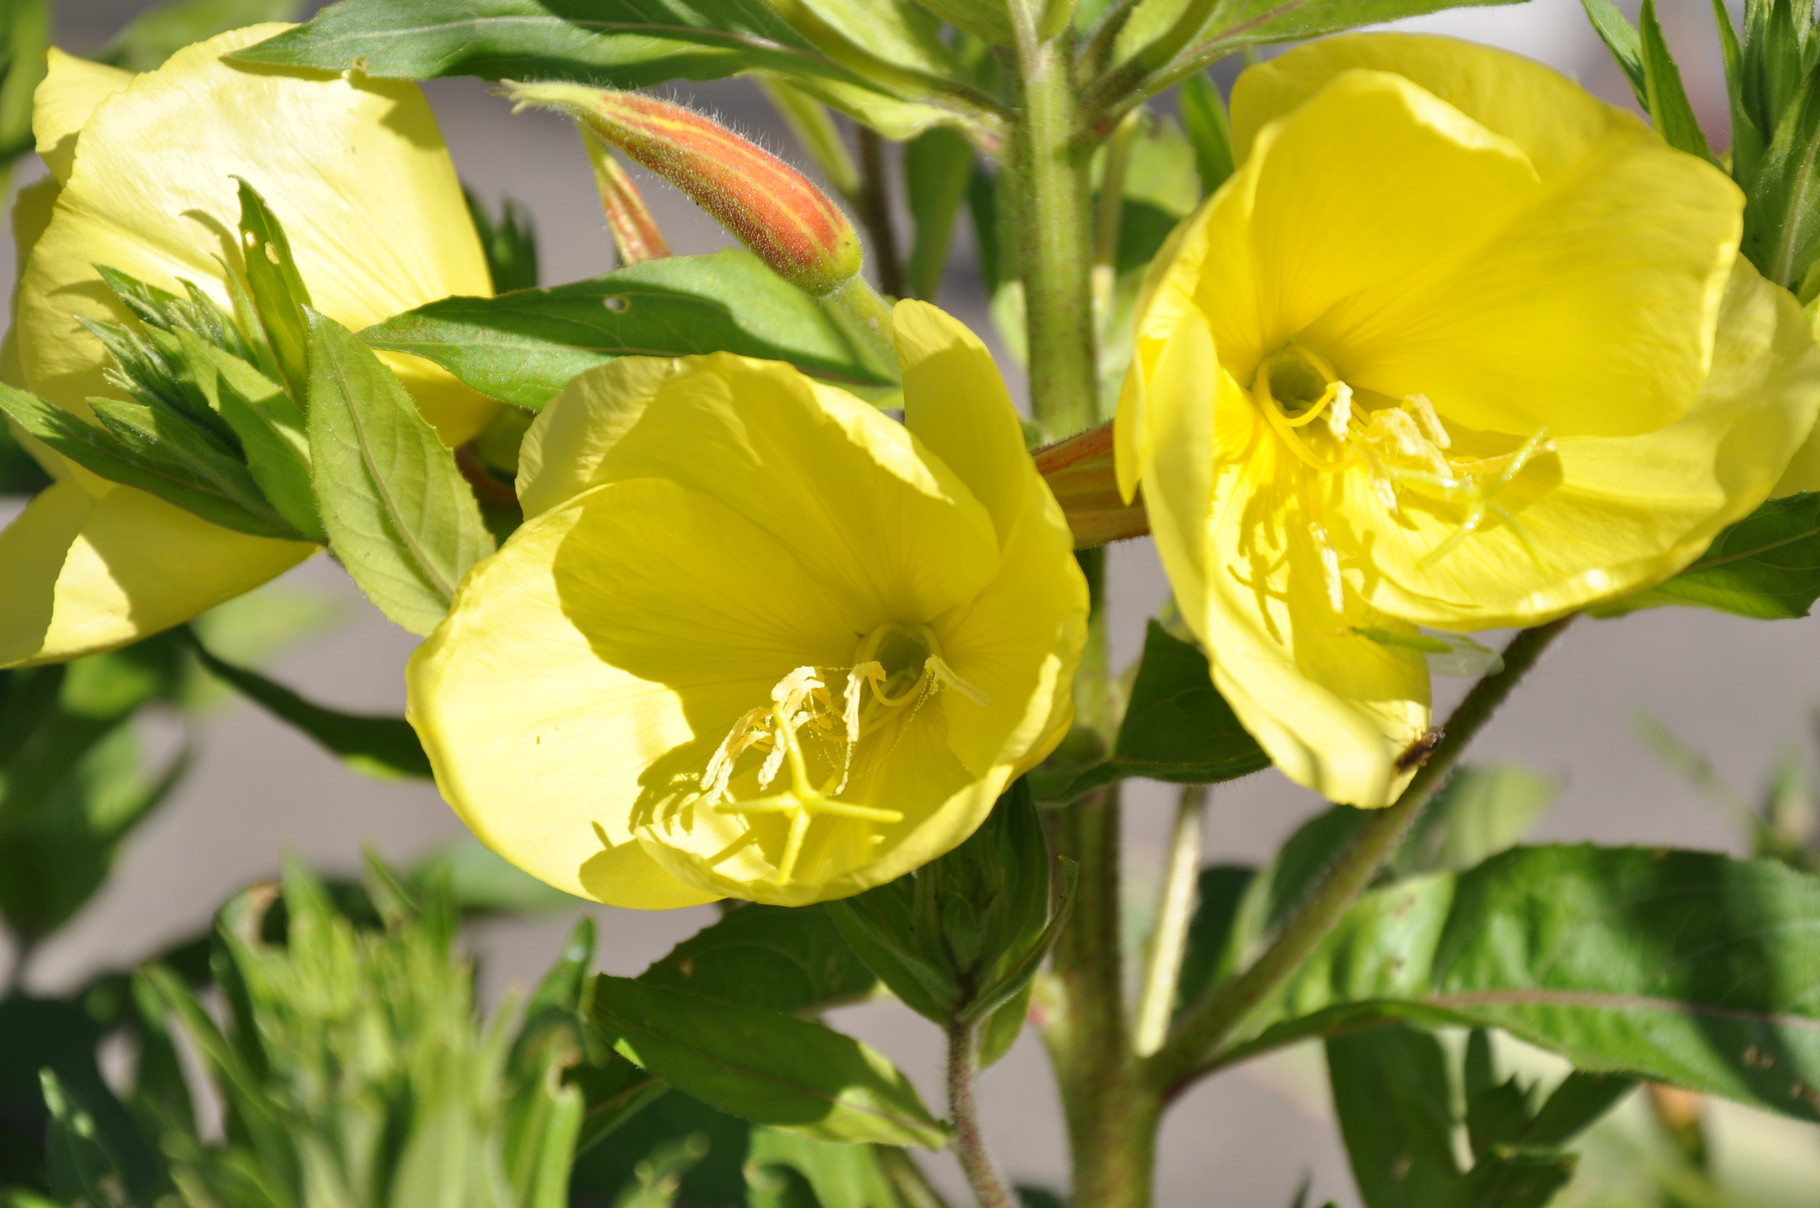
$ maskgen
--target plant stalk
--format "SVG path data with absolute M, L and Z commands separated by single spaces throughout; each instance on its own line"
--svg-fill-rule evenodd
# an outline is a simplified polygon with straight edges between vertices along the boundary
M 1236 978 L 1213 988 L 1185 1013 L 1182 1023 L 1147 1066 L 1152 1083 L 1171 1099 L 1195 1079 L 1216 1056 L 1219 1046 L 1308 959 L 1397 849 L 1433 793 L 1442 785 L 1468 745 L 1549 646 L 1573 620 L 1574 614 L 1518 634 L 1503 652 L 1503 670 L 1479 681 L 1446 722 L 1440 743 L 1395 804 L 1373 813 L 1254 963 Z
M 891 195 L 882 137 L 862 124 L 857 130 L 860 176 L 860 219 L 870 237 L 873 260 L 882 292 L 893 298 L 906 296 L 904 268 L 891 207 Z
M 979 1118 L 976 1090 L 978 1072 L 979 1026 L 977 1022 L 956 1021 L 949 1023 L 947 1079 L 951 1120 L 955 1131 L 955 1150 L 980 1208 L 1018 1208 L 1018 1198 L 1003 1178 L 989 1152 Z
M 1210 790 L 1204 785 L 1192 785 L 1181 788 L 1155 924 L 1152 930 L 1147 963 L 1137 1009 L 1132 1044 L 1140 1058 L 1157 1052 L 1166 1038 L 1182 969 L 1202 858 L 1204 821 Z

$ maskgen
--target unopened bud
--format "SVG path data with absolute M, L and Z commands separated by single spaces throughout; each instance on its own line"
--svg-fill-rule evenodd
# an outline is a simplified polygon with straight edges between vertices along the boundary
M 1149 532 L 1147 516 L 1141 495 L 1128 505 L 1123 502 L 1117 483 L 1111 424 L 1105 424 L 1034 452 L 1033 460 L 1063 511 L 1079 549 L 1144 535 Z
M 598 191 L 621 266 L 652 259 L 666 258 L 671 254 L 667 242 L 636 185 L 619 162 L 612 149 L 585 124 L 580 129 L 585 148 L 593 168 Z
M 863 258 L 859 239 L 842 211 L 805 177 L 784 162 L 698 112 L 640 94 L 554 83 L 506 84 L 506 94 L 519 104 L 557 109 L 571 115 L 626 156 L 672 183 L 720 222 L 780 276 L 812 295 L 826 295 L 857 274 Z

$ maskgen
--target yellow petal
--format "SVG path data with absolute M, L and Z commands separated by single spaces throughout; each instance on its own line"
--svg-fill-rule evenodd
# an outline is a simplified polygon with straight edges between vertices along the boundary
M 1422 393 L 1448 422 L 1526 437 L 1545 429 L 1556 436 L 1619 435 L 1652 430 L 1680 418 L 1694 404 L 1712 358 L 1714 324 L 1741 236 L 1742 197 L 1734 184 L 1709 164 L 1658 145 L 1632 141 L 1556 180 L 1541 201 L 1522 210 L 1484 246 L 1348 297 L 1306 330 L 1304 340 L 1324 350 L 1350 385 L 1397 398 Z
M 60 187 L 55 177 L 47 177 L 19 190 L 11 217 L 11 226 L 15 250 L 15 264 L 23 266 L 49 222 Z M 12 323 L 0 341 L 0 382 L 18 389 L 25 389 L 24 374 L 18 351 L 17 323 Z M 18 315 L 19 281 L 16 277 L 11 294 L 11 314 Z
M 988 349 L 962 323 L 928 303 L 905 299 L 893 308 L 894 336 L 903 377 L 905 426 L 958 476 L 991 515 L 1002 542 L 1016 524 L 1030 478 L 1030 462 L 1014 406 Z
M 990 516 L 963 483 L 905 429 L 846 392 L 814 383 L 787 365 L 716 354 L 684 360 L 675 371 L 627 358 L 581 375 L 545 407 L 526 438 L 519 479 L 520 496 L 532 512 L 549 507 L 565 494 L 598 483 L 642 477 L 666 478 L 719 500 L 772 535 L 820 583 L 836 594 L 852 632 L 861 636 L 885 621 L 926 620 L 973 596 L 998 572 L 998 539 Z
M 1517 147 L 1404 79 L 1380 73 L 1353 70 L 1338 78 L 1260 139 L 1238 174 L 1208 210 L 1209 244 L 1196 291 L 1224 363 L 1247 388 L 1260 360 L 1303 334 L 1333 308 L 1375 289 L 1394 293 L 1412 274 L 1483 246 L 1542 192 L 1533 167 Z M 1352 348 L 1329 341 L 1316 346 L 1337 364 Z
M 236 31 L 184 49 L 100 104 L 83 128 L 73 167 L 52 219 L 24 271 L 18 320 L 26 381 L 32 390 L 66 408 L 107 390 L 101 348 L 77 320 L 122 318 L 92 265 L 107 264 L 169 290 L 188 278 L 221 303 L 227 301 L 215 256 L 235 256 L 232 234 L 238 216 L 235 175 L 259 189 L 286 229 L 300 273 L 317 308 L 353 330 L 445 295 L 490 293 L 490 278 L 452 166 L 429 107 L 414 84 L 233 65 L 222 57 L 284 28 L 267 24 Z M 418 398 L 447 442 L 473 436 L 489 409 L 440 371 L 416 361 Z
M 709 497 L 648 477 L 607 485 L 530 521 L 464 581 L 449 617 L 413 658 L 408 674 L 411 718 L 433 760 L 444 797 L 487 845 L 555 887 L 617 905 L 659 908 L 720 896 L 697 881 L 691 891 L 673 885 L 652 899 L 652 885 L 670 885 L 628 847 L 660 810 L 675 778 L 699 777 L 716 747 L 746 709 L 769 704 L 772 687 L 797 666 L 850 663 L 856 639 L 789 553 L 757 526 Z M 738 816 L 704 817 L 675 841 L 711 854 L 746 826 Z
M 1292 460 L 1230 377 L 1218 369 L 1205 324 L 1187 320 L 1149 371 L 1147 411 L 1152 455 L 1142 474 L 1153 535 L 1184 617 L 1209 652 L 1214 681 L 1241 721 L 1288 777 L 1338 802 L 1375 807 L 1393 802 L 1411 773 L 1396 767 L 1398 756 L 1425 732 L 1428 722 L 1428 674 L 1420 653 L 1371 642 L 1352 629 L 1398 626 L 1347 592 L 1341 611 L 1328 600 L 1327 575 L 1299 486 L 1310 472 Z M 1219 383 L 1211 398 L 1204 382 Z
M 53 46 L 48 52 L 47 73 L 34 92 L 33 127 L 37 150 L 56 181 L 67 182 L 73 162 L 78 134 L 102 101 L 127 87 L 135 76 L 129 71 L 73 56 Z
M 1382 33 L 1345 35 L 1312 41 L 1243 71 L 1233 89 L 1231 112 L 1235 154 L 1242 164 L 1265 125 L 1297 108 L 1345 71 L 1364 69 L 1402 76 L 1490 130 L 1515 143 L 1545 180 L 1577 166 L 1585 156 L 1602 153 L 1608 139 L 1657 141 L 1640 119 L 1597 99 L 1573 81 L 1533 60 L 1478 44 L 1438 36 Z
M 1357 542 L 1370 548 L 1375 572 L 1359 576 L 1359 587 L 1380 607 L 1422 624 L 1454 629 L 1534 625 L 1598 600 L 1637 590 L 1670 576 L 1700 555 L 1721 528 L 1747 515 L 1771 493 L 1789 451 L 1811 430 L 1820 400 L 1820 354 L 1801 308 L 1787 292 L 1771 285 L 1740 257 L 1722 306 L 1713 370 L 1695 408 L 1679 422 L 1633 438 L 1564 438 L 1495 497 L 1515 521 L 1490 516 L 1483 528 L 1437 559 L 1427 558 L 1465 522 L 1469 507 L 1405 490 L 1399 514 L 1387 515 L 1362 474 L 1350 475 L 1343 513 L 1357 519 Z
M 278 575 L 316 551 L 315 545 L 252 537 L 215 526 L 143 492 L 119 486 L 97 499 L 74 480 L 55 483 L 39 495 L 0 535 L 0 667 L 59 661 L 120 646 L 183 622 Z

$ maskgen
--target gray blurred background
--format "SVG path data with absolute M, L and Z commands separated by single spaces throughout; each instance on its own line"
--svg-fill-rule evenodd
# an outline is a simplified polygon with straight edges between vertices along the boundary
M 1704 753 L 1737 788 L 1752 793 L 1782 751 L 1806 749 L 1820 688 L 1820 621 L 1753 622 L 1695 610 L 1662 609 L 1618 622 L 1585 622 L 1567 636 L 1480 739 L 1474 758 L 1519 760 L 1564 782 L 1560 802 L 1537 833 L 1548 840 L 1738 848 L 1737 831 L 1639 740 L 1637 717 L 1645 709 Z M 198 930 L 228 894 L 271 873 L 285 853 L 332 872 L 356 869 L 361 843 L 403 863 L 460 834 L 460 825 L 430 787 L 379 784 L 354 776 L 303 737 L 239 702 L 212 719 L 196 769 L 174 799 L 136 834 L 109 885 L 82 916 L 33 959 L 30 988 L 54 994 Z M 1176 1106 L 1162 1135 L 1160 1203 L 1286 1206 L 1305 1175 L 1313 1177 L 1311 1203 L 1357 1204 L 1329 1113 L 1317 1053 L 1303 1052 L 1241 1069 L 1200 1087 Z M 491 202 L 510 194 L 535 216 L 546 285 L 610 270 L 613 256 L 587 166 L 573 132 L 552 115 L 515 116 L 476 81 L 444 81 L 428 87 L 461 174 Z M 272 673 L 322 702 L 350 709 L 400 711 L 403 665 L 415 640 L 378 617 L 325 557 L 287 575 L 286 586 L 334 603 L 340 623 L 276 660 Z M 1445 13 L 1403 26 L 1459 35 L 1528 54 L 1572 75 L 1615 103 L 1631 100 L 1574 0 L 1534 0 L 1522 5 Z M 1066 1180 L 1065 1148 L 1051 1080 L 1035 1038 L 1028 1035 L 984 1080 L 990 1135 L 1007 1169 L 1020 1180 L 1060 1187 Z M 1259 860 L 1321 803 L 1271 772 L 1217 789 L 1207 848 L 1210 860 Z M 488 996 L 537 974 L 555 957 L 571 916 L 482 925 L 476 936 Z M 1662 13 L 1706 129 L 1723 145 L 1724 104 L 1707 0 L 1668 0 Z M 657 915 L 598 908 L 605 971 L 631 975 L 713 917 L 709 907 Z M 940 1086 L 940 1039 L 932 1026 L 891 1005 L 845 1009 L 837 1022 L 895 1057 L 934 1101 Z M 1145 621 L 1168 592 L 1147 540 L 1114 549 L 1113 653 L 1121 665 L 1137 655 Z M 1138 781 L 1128 788 L 1128 853 L 1134 890 L 1146 893 L 1168 829 L 1174 791 Z M 75 53 L 94 48 L 148 4 L 135 0 L 58 0 L 57 41 Z M 735 82 L 671 94 L 692 98 L 787 155 L 788 141 L 754 87 Z M 725 242 L 720 230 L 662 184 L 642 181 L 677 252 L 709 251 Z M 985 334 L 990 327 L 963 233 L 944 304 Z M 959 1187 L 958 1173 L 945 1156 L 930 1162 L 944 1186 Z M 11 241 L 0 249 L 0 279 L 12 280 Z M 34 162 L 16 180 L 25 184 L 42 172 Z

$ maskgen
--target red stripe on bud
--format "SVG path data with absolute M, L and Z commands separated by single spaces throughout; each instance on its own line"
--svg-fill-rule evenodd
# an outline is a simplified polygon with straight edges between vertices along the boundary
M 560 109 L 581 121 L 595 134 L 633 160 L 675 185 L 715 218 L 782 277 L 813 295 L 827 294 L 859 271 L 862 255 L 859 240 L 847 218 L 834 203 L 794 168 L 710 119 L 687 108 L 639 94 L 558 83 L 507 85 L 507 94 L 520 104 Z
M 1062 508 L 1075 539 L 1075 548 L 1085 548 L 1148 534 L 1148 521 L 1141 494 L 1128 506 L 1122 500 L 1117 484 L 1111 423 L 1107 423 L 1033 452 L 1034 463 Z

